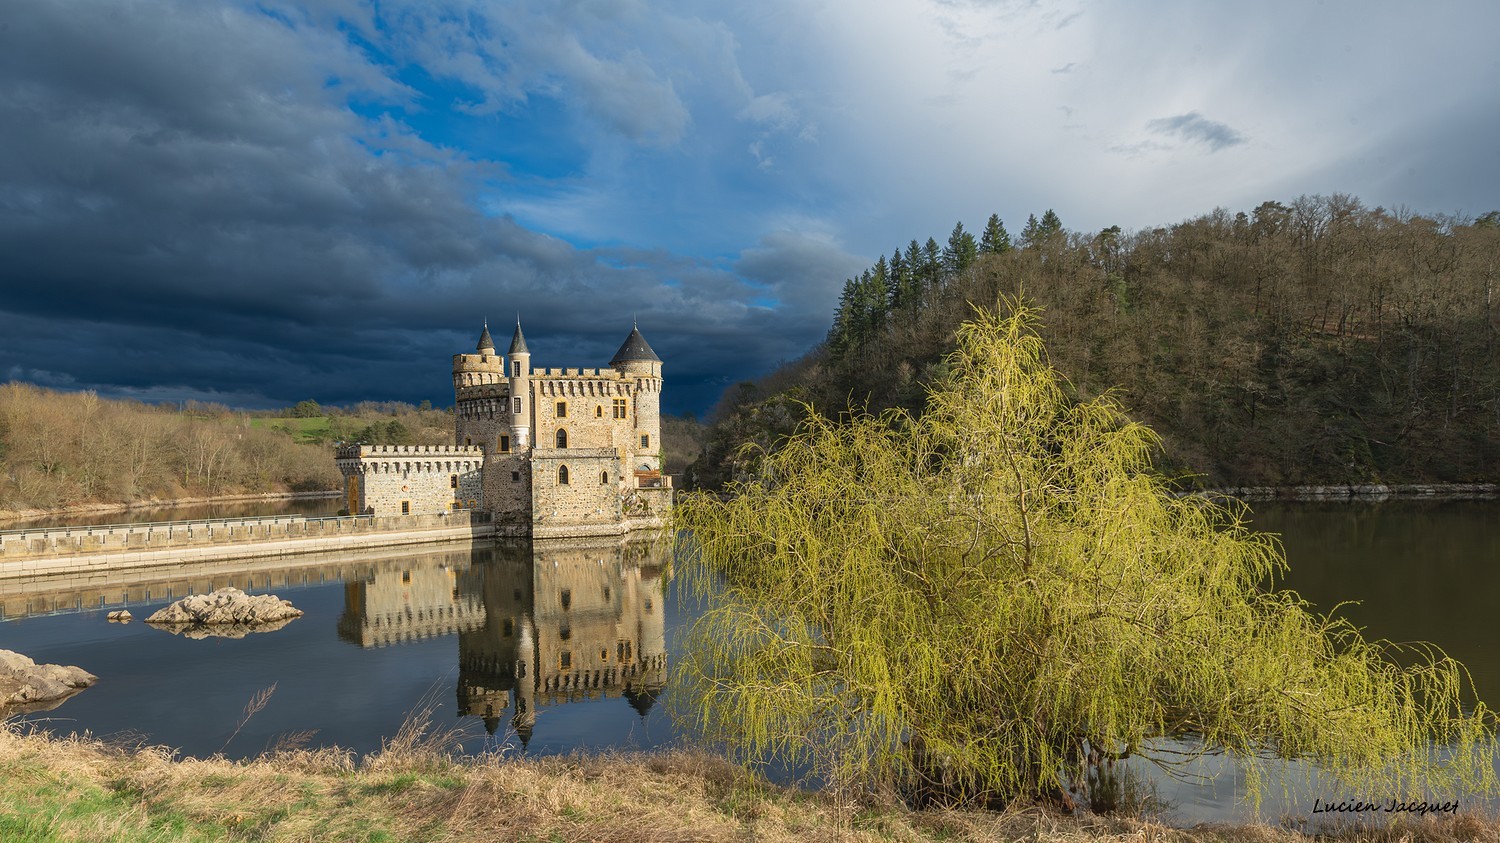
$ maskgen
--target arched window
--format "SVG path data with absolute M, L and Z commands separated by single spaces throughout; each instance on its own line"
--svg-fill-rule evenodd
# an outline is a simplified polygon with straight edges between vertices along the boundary
M 566 465 L 560 465 L 558 472 L 558 485 L 569 485 L 569 472 Z
M 567 448 L 568 437 L 565 429 L 558 429 L 556 433 L 556 447 L 560 449 Z
M 609 481 L 607 471 L 601 471 L 601 485 L 607 485 Z
M 603 409 L 602 405 L 595 406 L 595 412 L 594 414 L 596 418 L 603 418 Z

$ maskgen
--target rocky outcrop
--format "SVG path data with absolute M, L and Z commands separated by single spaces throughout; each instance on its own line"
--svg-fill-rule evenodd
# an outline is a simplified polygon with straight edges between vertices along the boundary
M 26 656 L 7 650 L 0 650 L 0 715 L 26 711 L 49 710 L 79 691 L 93 684 L 97 677 L 77 667 L 38 664 Z
M 127 610 L 118 610 L 109 612 L 106 617 L 109 622 L 128 623 L 133 619 L 133 615 Z
M 303 612 L 273 595 L 248 595 L 236 588 L 227 587 L 205 595 L 193 595 L 182 599 L 145 618 L 147 623 L 160 626 L 179 633 L 184 633 L 190 628 L 228 627 L 261 628 L 274 623 L 278 629 L 290 620 L 301 616 Z M 242 633 L 229 637 L 244 637 Z
M 209 624 L 172 623 L 153 623 L 154 627 L 188 639 L 227 638 L 236 639 L 243 638 L 252 633 L 275 631 L 289 624 L 294 618 L 287 618 L 282 620 L 254 625 L 231 623 Z

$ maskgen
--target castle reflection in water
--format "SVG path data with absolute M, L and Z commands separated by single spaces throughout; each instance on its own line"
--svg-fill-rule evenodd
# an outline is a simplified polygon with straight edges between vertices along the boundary
M 576 541 L 554 540 L 426 555 L 410 559 L 408 566 L 379 568 L 345 584 L 345 609 L 339 621 L 339 637 L 362 647 L 382 647 L 416 639 L 458 634 L 458 713 L 482 718 L 489 734 L 506 726 L 528 743 L 540 708 L 585 699 L 616 697 L 645 717 L 665 685 L 666 657 L 662 580 L 671 549 L 663 542 Z

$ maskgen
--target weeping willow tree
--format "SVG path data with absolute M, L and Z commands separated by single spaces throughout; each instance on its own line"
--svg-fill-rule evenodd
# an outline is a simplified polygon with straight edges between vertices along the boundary
M 1286 564 L 1275 540 L 1247 530 L 1242 511 L 1172 494 L 1148 466 L 1158 440 L 1108 399 L 1070 401 L 1034 330 L 1035 314 L 1014 303 L 1008 317 L 982 312 L 960 330 L 946 380 L 932 388 L 920 418 L 896 412 L 832 422 L 810 413 L 799 432 L 763 461 L 759 479 L 735 486 L 730 496 L 689 495 L 678 507 L 679 523 L 695 546 L 681 572 L 708 602 L 676 671 L 684 709 L 708 737 L 748 760 L 780 757 L 847 785 L 914 784 L 956 800 L 991 802 L 1062 795 L 1102 760 L 1134 756 L 1171 766 L 1197 753 L 1228 753 L 1241 758 L 1256 793 L 1275 758 L 1305 759 L 1379 796 L 1420 793 L 1422 788 L 1493 790 L 1493 716 L 1473 695 L 1465 669 L 1435 650 L 1398 654 L 1390 644 L 1366 641 L 1346 620 L 1316 614 L 1293 593 L 1268 587 Z

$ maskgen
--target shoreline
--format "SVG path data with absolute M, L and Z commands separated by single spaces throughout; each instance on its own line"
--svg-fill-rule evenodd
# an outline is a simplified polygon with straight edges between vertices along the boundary
M 12 521 L 60 516 L 118 512 L 186 506 L 289 500 L 338 498 L 342 493 L 338 489 L 321 491 L 301 492 L 277 492 L 220 496 L 167 499 L 153 499 L 121 503 L 80 504 L 50 509 L 0 510 L 0 525 Z
M 1220 487 L 1184 490 L 1178 495 L 1214 498 L 1225 498 L 1246 501 L 1344 501 L 1377 502 L 1389 500 L 1486 500 L 1500 498 L 1500 483 L 1433 483 L 1429 484 L 1335 484 L 1280 487 L 1270 486 Z
M 421 722 L 409 725 L 381 751 L 362 757 L 338 748 L 304 749 L 293 741 L 250 761 L 180 758 L 169 748 L 107 743 L 87 737 L 58 737 L 13 725 L 0 725 L 0 813 L 22 839 L 161 840 L 251 839 L 276 842 L 321 839 L 621 840 L 784 841 L 994 841 L 1026 839 L 1046 843 L 1159 840 L 1186 843 L 1250 839 L 1262 843 L 1302 843 L 1309 841 L 1497 839 L 1497 820 L 1487 815 L 1401 816 L 1391 821 L 1301 829 L 1271 822 L 1175 826 L 1161 817 L 1057 813 L 1037 806 L 1017 806 L 1002 812 L 968 809 L 913 810 L 892 800 L 780 787 L 701 750 L 680 749 L 656 753 L 457 757 L 448 753 L 445 731 Z

